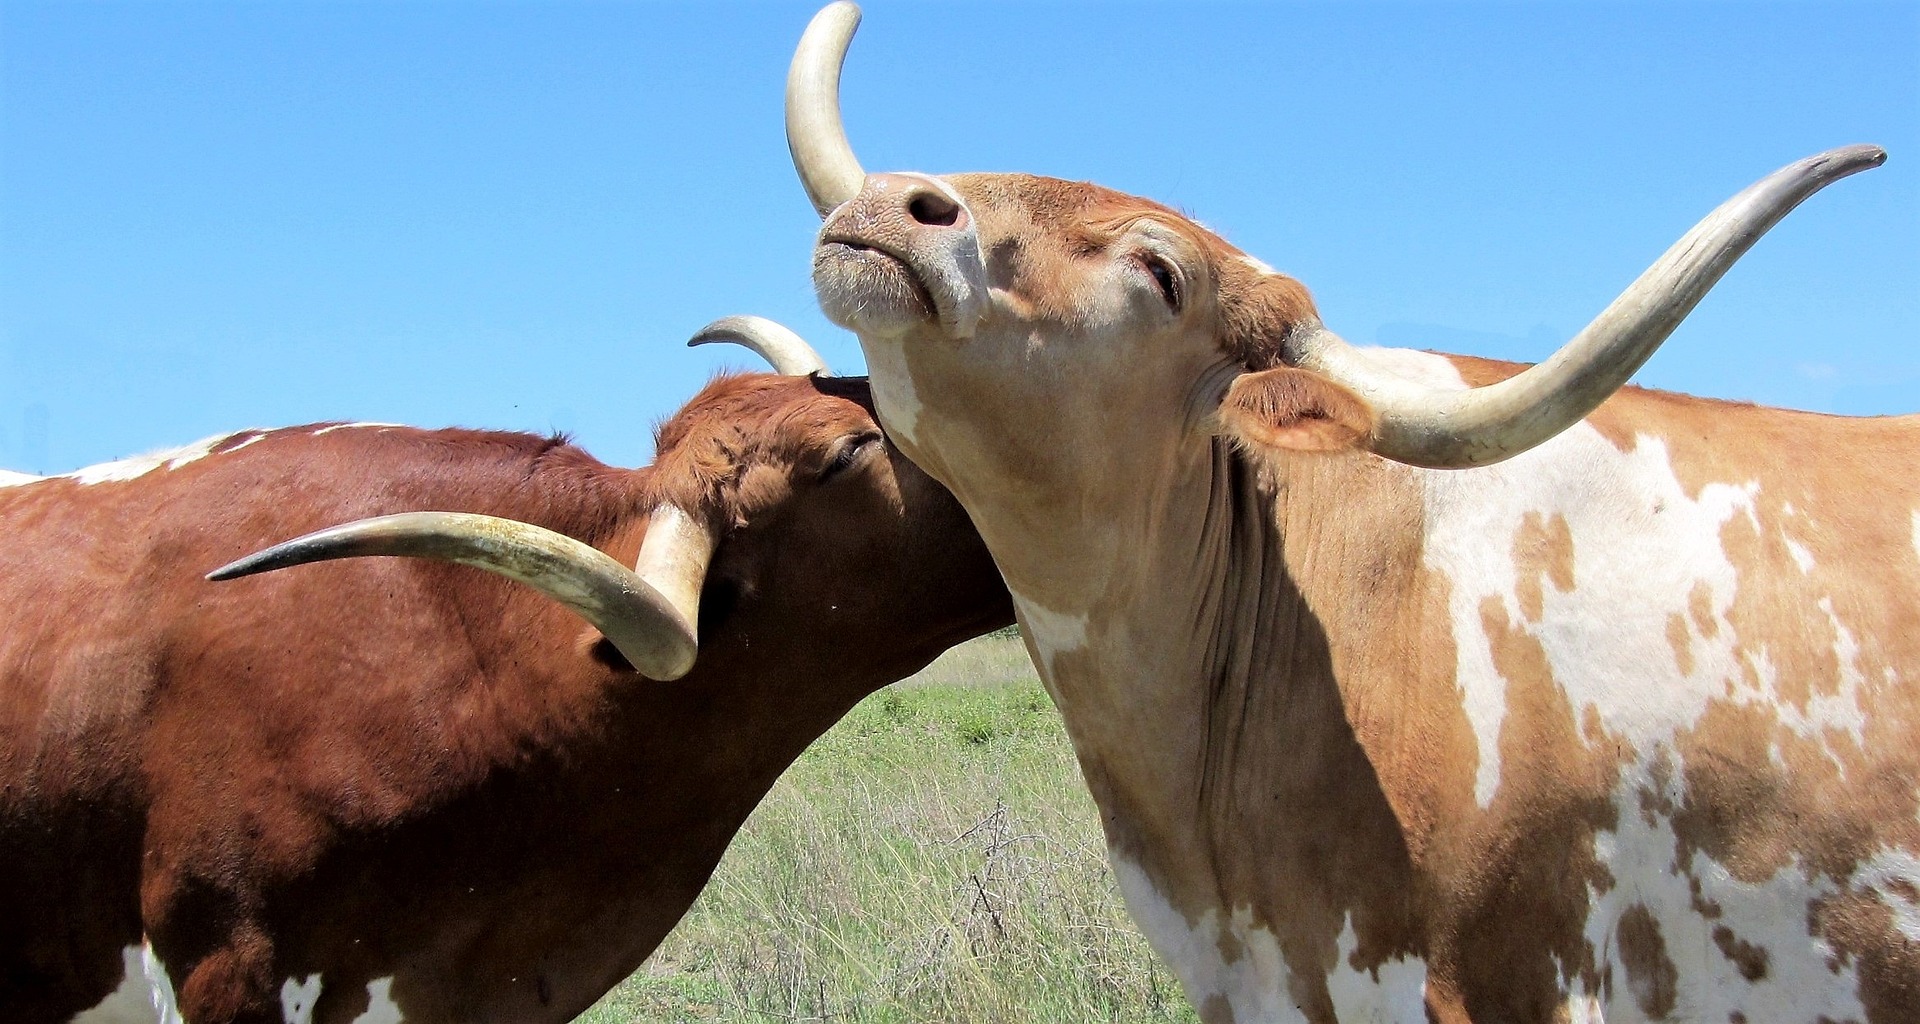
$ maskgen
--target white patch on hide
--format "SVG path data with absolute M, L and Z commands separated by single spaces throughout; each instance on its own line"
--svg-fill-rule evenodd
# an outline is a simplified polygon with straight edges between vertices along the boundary
M 870 384 L 880 419 L 885 429 L 910 443 L 914 443 L 916 425 L 923 407 L 915 389 L 903 345 L 900 340 L 881 338 L 870 340 L 862 337 L 862 347 L 867 359 Z
M 394 980 L 391 976 L 374 980 L 368 984 L 369 1007 L 350 1024 L 403 1024 L 403 1016 L 398 1006 L 391 997 L 391 987 Z
M 34 483 L 46 479 L 40 476 L 12 471 L 0 470 L 0 487 L 10 487 Z
M 402 424 L 373 421 L 366 421 L 362 422 L 352 422 L 336 424 L 314 430 L 311 436 L 319 436 L 339 430 L 370 428 L 393 428 L 405 426 Z
M 234 445 L 222 452 L 222 454 L 230 454 L 251 445 L 263 440 L 268 436 L 268 432 L 258 432 L 237 444 Z
M 1783 533 L 1782 540 L 1791 558 L 1803 574 L 1808 573 L 1815 567 L 1815 561 L 1810 550 L 1792 538 Z
M 1435 388 L 1450 390 L 1465 390 L 1468 386 L 1452 362 L 1437 354 L 1409 349 L 1362 346 L 1356 349 L 1357 353 L 1375 366 L 1412 382 Z
M 1190 1003 L 1198 1009 L 1214 999 L 1224 1000 L 1231 1009 L 1234 1021 L 1279 1024 L 1307 1019 L 1287 995 L 1290 975 L 1284 958 L 1271 934 L 1262 928 L 1240 937 L 1241 957 L 1229 964 L 1220 952 L 1220 911 L 1210 908 L 1197 923 L 1192 923 L 1162 895 L 1142 868 L 1110 849 L 1109 856 L 1120 888 L 1132 918 L 1179 979 Z M 1231 924 L 1240 925 L 1244 910 Z
M 297 982 L 290 978 L 282 984 L 281 999 L 284 1024 L 312 1024 L 314 1010 L 323 988 L 321 974 L 309 974 L 304 981 Z M 353 1019 L 352 1024 L 403 1024 L 404 1017 L 391 995 L 393 977 L 372 980 L 367 986 L 369 1008 Z
M 1395 959 L 1365 970 L 1353 968 L 1351 959 L 1358 946 L 1358 938 L 1349 912 L 1338 941 L 1334 968 L 1327 978 L 1328 992 L 1333 1005 L 1342 1020 L 1369 1022 L 1423 1022 L 1427 1019 L 1425 998 L 1428 969 L 1425 960 L 1416 956 Z
M 1500 779 L 1499 730 L 1505 711 L 1507 681 L 1496 670 L 1480 611 L 1489 596 L 1503 603 L 1507 620 L 1540 641 L 1555 683 L 1568 695 L 1577 722 L 1592 708 L 1603 725 L 1635 750 L 1647 750 L 1693 724 L 1711 701 L 1725 697 L 1725 680 L 1741 675 L 1726 614 L 1733 601 L 1739 573 L 1720 547 L 1720 528 L 1736 514 L 1752 515 L 1757 483 L 1707 484 L 1696 500 L 1687 495 L 1668 464 L 1664 442 L 1643 436 L 1631 452 L 1621 453 L 1592 427 L 1581 422 L 1546 444 L 1500 465 L 1452 475 L 1425 474 L 1430 536 L 1426 563 L 1451 581 L 1450 615 L 1460 656 L 1459 675 L 1479 742 L 1480 762 L 1475 792 L 1481 807 L 1489 806 Z M 1530 514 L 1538 526 L 1564 517 L 1573 540 L 1574 585 L 1570 593 L 1544 586 L 1541 621 L 1528 624 L 1518 603 L 1514 540 Z M 1704 583 L 1718 628 L 1713 645 L 1694 637 L 1692 671 L 1683 677 L 1667 637 L 1671 616 L 1689 616 L 1689 596 Z
M 72 1018 L 71 1024 L 183 1024 L 172 983 L 165 969 L 146 943 L 123 949 L 123 980 L 119 986 L 96 1006 Z
M 1110 849 L 1109 854 L 1117 881 L 1132 916 L 1155 949 L 1176 973 L 1190 1002 L 1198 1009 L 1217 999 L 1229 1006 L 1233 1020 L 1242 1024 L 1305 1021 L 1306 1016 L 1290 995 L 1292 973 L 1273 933 L 1244 906 L 1237 908 L 1223 926 L 1221 910 L 1209 908 L 1197 922 L 1191 922 L 1162 895 L 1141 867 Z M 1363 971 L 1350 965 L 1359 941 L 1349 916 L 1338 939 L 1336 964 L 1324 983 L 1339 1020 L 1377 1024 L 1424 1024 L 1427 965 L 1419 958 L 1397 959 Z M 1223 935 L 1240 954 L 1229 962 L 1221 952 Z
M 1604 970 L 1610 966 L 1614 981 L 1610 1000 L 1575 983 L 1576 994 L 1600 999 L 1607 1019 L 1642 1020 L 1619 949 L 1618 924 L 1630 907 L 1645 906 L 1657 923 L 1665 954 L 1675 970 L 1675 1004 L 1667 1020 L 1728 1021 L 1737 1012 L 1749 1020 L 1866 1020 L 1858 995 L 1854 960 L 1843 962 L 1826 942 L 1808 935 L 1809 907 L 1844 888 L 1825 876 L 1810 877 L 1804 865 L 1791 862 L 1767 879 L 1751 884 L 1733 877 L 1725 867 L 1695 849 L 1684 864 L 1675 865 L 1676 851 L 1682 849 L 1667 817 L 1643 811 L 1638 790 L 1653 788 L 1649 774 L 1639 769 L 1625 778 L 1615 795 L 1619 830 L 1595 835 L 1594 855 L 1608 866 L 1616 883 L 1604 895 L 1589 887 L 1590 911 L 1583 933 Z M 1750 982 L 1721 944 L 1745 943 L 1766 950 L 1766 974 Z M 1875 879 L 1916 878 L 1911 856 L 1902 864 L 1890 856 Z M 1710 918 L 1698 908 L 1709 903 L 1719 911 Z
M 1920 906 L 1912 895 L 1920 883 L 1920 857 L 1907 850 L 1883 849 L 1857 868 L 1850 881 L 1852 888 L 1871 891 L 1891 912 L 1894 925 L 1909 941 L 1920 943 Z
M 1422 471 L 1427 527 L 1425 564 L 1449 582 L 1449 613 L 1458 656 L 1457 679 L 1479 748 L 1475 795 L 1482 808 L 1490 804 L 1500 781 L 1499 733 L 1505 717 L 1508 683 L 1495 668 L 1480 609 L 1490 597 L 1504 608 L 1507 621 L 1540 642 L 1555 683 L 1569 698 L 1576 721 L 1586 721 L 1589 711 L 1631 750 L 1651 751 L 1693 725 L 1713 700 L 1778 707 L 1786 723 L 1801 735 L 1822 736 L 1829 728 L 1858 733 L 1856 641 L 1834 618 L 1843 670 L 1840 692 L 1795 711 L 1782 700 L 1763 646 L 1741 642 L 1728 618 L 1741 574 L 1721 547 L 1720 530 L 1734 516 L 1745 516 L 1758 528 L 1758 481 L 1709 482 L 1693 496 L 1674 475 L 1663 439 L 1642 434 L 1625 453 L 1583 421 L 1535 449 L 1497 465 L 1468 471 Z M 1563 517 L 1573 541 L 1574 586 L 1568 591 L 1545 585 L 1539 622 L 1528 622 L 1520 605 L 1513 542 L 1530 518 L 1537 529 Z M 1668 636 L 1674 617 L 1689 624 L 1690 671 L 1682 673 Z M 1712 629 L 1696 626 L 1690 598 L 1704 586 Z
M 298 982 L 289 977 L 283 984 L 280 993 L 284 1024 L 311 1024 L 314 1007 L 322 990 L 322 980 L 320 974 L 309 974 L 304 981 Z
M 60 478 L 72 479 L 83 485 L 132 480 L 160 469 L 174 470 L 207 456 L 220 444 L 245 432 L 233 432 L 214 436 L 181 447 L 96 465 L 59 475 Z M 257 432 L 246 444 L 265 434 Z
M 1087 647 L 1089 619 L 1085 614 L 1068 614 L 1055 611 L 1010 590 L 1024 626 L 1023 633 L 1032 642 L 1037 664 L 1050 683 L 1054 677 L 1054 660 L 1058 655 L 1083 650 Z
M 1239 258 L 1243 264 L 1265 276 L 1274 276 L 1279 273 L 1268 264 L 1256 257 L 1242 253 Z

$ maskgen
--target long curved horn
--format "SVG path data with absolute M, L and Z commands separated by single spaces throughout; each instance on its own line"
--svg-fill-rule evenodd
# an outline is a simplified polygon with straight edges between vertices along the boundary
M 208 573 L 208 580 L 226 580 L 317 561 L 376 555 L 419 557 L 474 566 L 525 583 L 567 606 L 600 631 L 641 674 L 657 680 L 675 680 L 689 672 L 697 656 L 697 602 L 715 542 L 710 530 L 671 505 L 654 512 L 640 550 L 637 573 L 589 545 L 542 527 L 488 515 L 448 512 L 413 512 L 364 519 L 325 529 L 267 548 Z
M 1392 460 L 1432 468 L 1461 468 L 1494 464 L 1546 441 L 1588 414 L 1629 379 L 1742 254 L 1799 203 L 1835 180 L 1883 164 L 1886 154 L 1877 146 L 1857 145 L 1835 149 L 1791 164 L 1755 183 L 1709 214 L 1648 269 L 1579 334 L 1547 360 L 1507 380 L 1467 391 L 1433 390 L 1384 371 L 1317 322 L 1297 328 L 1284 346 L 1283 360 L 1330 377 L 1359 393 L 1381 416 L 1372 450 Z
M 777 373 L 796 376 L 812 375 L 831 376 L 831 371 L 821 356 L 798 334 L 776 322 L 759 316 L 737 315 L 718 319 L 701 328 L 686 344 L 690 347 L 719 342 L 739 344 L 752 350 L 767 360 Z
M 844 59 L 861 17 L 859 6 L 847 0 L 840 0 L 820 10 L 809 23 L 796 50 L 787 79 L 785 113 L 788 144 L 795 167 L 812 204 L 822 218 L 860 191 L 865 175 L 847 140 L 839 110 L 839 80 Z

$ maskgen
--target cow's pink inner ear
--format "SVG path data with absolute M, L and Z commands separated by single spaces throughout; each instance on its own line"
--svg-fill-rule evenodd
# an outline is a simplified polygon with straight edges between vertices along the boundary
M 1234 380 L 1219 410 L 1223 432 L 1252 447 L 1307 452 L 1327 452 L 1349 450 L 1362 446 L 1376 428 L 1376 415 L 1370 406 L 1356 394 L 1318 374 L 1289 366 L 1243 374 Z

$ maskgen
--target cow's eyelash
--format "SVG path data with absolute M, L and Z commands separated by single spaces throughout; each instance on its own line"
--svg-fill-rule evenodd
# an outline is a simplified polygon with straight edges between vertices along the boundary
M 1171 311 L 1178 313 L 1182 307 L 1182 300 L 1179 275 L 1165 258 L 1153 252 L 1143 252 L 1137 258 L 1140 263 L 1159 288 L 1163 299 Z

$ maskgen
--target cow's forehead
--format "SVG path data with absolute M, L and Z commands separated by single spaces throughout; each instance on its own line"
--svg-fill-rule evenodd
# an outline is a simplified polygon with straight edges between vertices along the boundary
M 878 429 L 862 387 L 810 378 L 769 374 L 741 374 L 719 376 L 657 430 L 651 487 L 657 499 L 686 508 L 734 508 L 739 482 L 749 471 L 771 469 L 778 473 L 817 461 L 845 436 Z
M 663 454 L 693 443 L 726 443 L 731 450 L 739 451 L 738 437 L 751 437 L 761 443 L 758 447 L 831 440 L 843 433 L 872 425 L 872 414 L 865 397 L 808 378 L 770 374 L 732 374 L 717 377 L 657 430 L 656 450 Z
M 1030 238 L 1070 244 L 1104 241 L 1138 218 L 1149 217 L 1185 236 L 1210 259 L 1238 251 L 1205 227 L 1167 205 L 1092 183 L 1013 173 L 964 173 L 944 177 L 966 200 L 988 234 L 997 235 L 1015 230 Z

